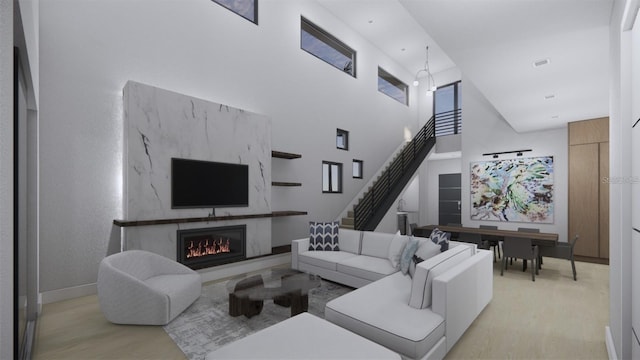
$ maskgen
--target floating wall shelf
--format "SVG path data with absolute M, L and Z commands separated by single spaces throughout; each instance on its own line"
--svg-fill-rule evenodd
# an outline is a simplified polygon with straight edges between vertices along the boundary
M 293 159 L 300 158 L 303 156 L 300 154 L 291 153 L 276 151 L 272 151 L 272 157 L 276 158 L 289 159 Z
M 301 183 L 293 182 L 278 182 L 274 181 L 273 183 L 272 181 L 272 186 L 280 186 L 291 187 L 302 186 L 302 184 Z

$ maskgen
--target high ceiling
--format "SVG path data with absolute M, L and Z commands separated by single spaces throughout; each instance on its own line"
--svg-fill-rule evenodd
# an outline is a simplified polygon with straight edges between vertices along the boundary
M 614 0 L 317 0 L 327 9 L 412 73 L 423 67 L 425 59 L 425 46 L 429 45 L 429 63 L 433 74 L 456 66 L 477 87 L 516 131 L 522 132 L 564 127 L 567 122 L 607 116 L 609 107 L 609 23 Z M 534 62 L 549 60 L 546 65 L 535 67 Z

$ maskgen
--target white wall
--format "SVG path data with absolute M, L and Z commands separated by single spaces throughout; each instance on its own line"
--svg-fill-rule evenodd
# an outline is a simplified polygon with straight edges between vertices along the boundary
M 0 300 L 0 359 L 13 359 L 14 314 L 13 309 L 13 261 L 13 128 L 13 46 L 13 0 L 0 0 L 0 129 L 0 186 L 0 245 Z
M 273 180 L 303 182 L 302 188 L 282 188 L 272 193 L 272 210 L 306 210 L 310 215 L 273 220 L 272 245 L 289 244 L 290 240 L 308 235 L 308 220 L 333 220 L 403 140 L 404 128 L 416 129 L 417 110 L 415 106 L 407 107 L 377 91 L 377 66 L 381 66 L 408 84 L 412 81 L 412 74 L 404 70 L 314 2 L 299 0 L 260 0 L 258 27 L 210 0 L 170 0 L 102 1 L 62 0 L 41 2 L 40 6 L 41 152 L 41 290 L 49 291 L 92 283 L 96 280 L 98 262 L 106 255 L 114 218 L 122 218 L 122 163 L 123 141 L 122 89 L 128 79 L 269 116 L 272 120 L 272 142 L 274 150 L 301 153 L 303 158 L 289 161 L 273 159 Z M 299 31 L 301 14 L 338 37 L 357 51 L 357 78 L 352 78 L 300 49 Z M 322 160 L 341 162 L 346 166 L 342 194 L 321 194 L 321 164 Z M 335 149 L 336 127 L 350 131 L 350 151 Z M 352 159 L 364 160 L 364 180 L 353 179 L 348 175 Z M 415 104 L 415 96 L 411 90 L 410 103 Z
M 462 184 L 462 223 L 475 228 L 481 224 L 497 225 L 500 229 L 511 230 L 516 230 L 518 226 L 523 226 L 528 223 L 494 222 L 474 221 L 470 220 L 470 166 L 471 162 L 492 160 L 481 154 L 489 152 L 496 152 L 523 149 L 533 149 L 525 155 L 529 157 L 546 156 L 554 156 L 554 224 L 534 224 L 543 232 L 559 233 L 559 241 L 567 241 L 568 222 L 568 157 L 567 128 L 545 131 L 526 133 L 517 133 L 511 127 L 476 88 L 470 80 L 463 78 L 462 91 L 464 117 L 462 139 L 462 157 L 461 162 Z M 509 158 L 509 154 L 500 158 Z

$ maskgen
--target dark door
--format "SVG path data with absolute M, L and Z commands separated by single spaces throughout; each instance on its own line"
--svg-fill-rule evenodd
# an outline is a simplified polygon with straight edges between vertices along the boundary
M 450 223 L 461 224 L 461 176 L 460 172 L 455 174 L 439 174 L 439 224 L 446 225 Z

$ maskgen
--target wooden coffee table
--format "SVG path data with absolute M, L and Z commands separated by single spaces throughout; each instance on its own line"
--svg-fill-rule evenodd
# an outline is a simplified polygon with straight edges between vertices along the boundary
M 264 305 L 264 300 L 272 300 L 275 304 L 291 308 L 291 317 L 308 310 L 308 291 L 321 285 L 321 280 L 319 276 L 305 273 L 290 269 L 272 269 L 256 275 L 245 275 L 231 279 L 226 284 L 229 295 L 229 314 L 234 317 L 243 315 L 249 318 L 260 313 Z

